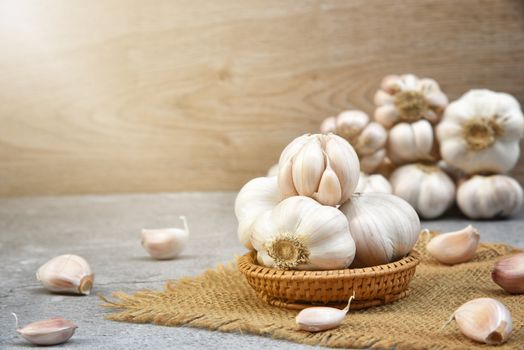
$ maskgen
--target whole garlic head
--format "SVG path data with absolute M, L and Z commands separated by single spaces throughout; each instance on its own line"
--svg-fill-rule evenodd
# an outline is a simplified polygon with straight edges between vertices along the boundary
M 373 173 L 384 160 L 386 153 L 384 148 L 387 138 L 386 130 L 380 124 L 371 121 L 366 113 L 358 110 L 349 110 L 341 113 L 336 117 L 327 118 L 321 125 L 321 132 L 325 134 L 332 132 L 346 139 L 354 148 L 361 162 L 361 169 L 367 173 Z
M 417 213 L 406 201 L 392 194 L 380 193 L 365 193 L 361 194 L 354 194 L 351 199 L 341 206 L 340 209 L 348 219 L 350 231 L 356 246 L 356 255 L 351 267 L 366 267 L 389 263 L 397 260 L 407 255 L 412 249 L 418 238 L 420 230 L 420 222 Z
M 393 189 L 393 193 L 407 201 L 423 218 L 435 218 L 443 214 L 454 203 L 455 197 L 455 185 L 448 175 L 441 170 L 438 166 L 418 163 L 401 166 L 392 173 L 390 179 L 391 185 Z
M 383 176 L 379 174 L 367 175 L 361 172 L 357 186 L 355 190 L 356 193 L 378 192 L 383 193 L 392 193 L 392 188 L 390 182 Z
M 471 90 L 449 105 L 444 114 L 444 118 L 437 128 L 437 136 L 440 143 L 440 152 L 444 160 L 452 166 L 462 170 L 469 174 L 484 172 L 504 173 L 512 169 L 518 160 L 520 152 L 519 141 L 524 132 L 524 118 L 519 104 L 513 96 L 505 93 L 499 93 L 488 90 Z
M 461 211 L 470 218 L 475 219 L 484 219 L 510 216 L 518 212 L 522 206 L 523 200 L 523 195 L 522 188 L 517 181 L 508 176 L 502 175 L 496 175 L 486 176 L 476 175 L 459 185 L 457 192 L 457 203 Z
M 360 167 L 358 157 L 353 148 L 346 140 L 339 136 L 332 134 L 325 135 L 319 134 L 305 134 L 292 141 L 283 151 L 280 157 L 279 166 L 278 185 L 283 198 L 299 195 L 313 198 L 322 204 L 334 206 L 343 203 L 350 197 L 358 182 Z
M 184 225 L 184 229 L 176 228 L 148 229 L 142 229 L 142 238 L 141 243 L 144 248 L 150 255 L 152 257 L 159 260 L 173 259 L 181 253 L 187 244 L 189 237 L 189 228 L 185 216 L 179 216 Z
M 432 125 L 426 120 L 420 120 L 412 123 L 398 123 L 389 130 L 388 141 L 388 156 L 392 162 L 398 165 L 418 161 L 434 161 L 438 157 L 436 144 Z
M 376 93 L 374 99 L 377 108 L 374 116 L 375 120 L 388 129 L 399 122 L 412 123 L 424 119 L 428 121 L 432 124 L 436 124 L 439 120 L 448 103 L 447 97 L 440 89 L 439 85 L 435 80 L 426 78 L 420 79 L 414 75 L 410 74 L 403 75 L 390 75 L 385 77 L 381 84 L 381 88 Z
M 283 269 L 308 270 L 319 270 L 342 269 L 350 265 L 355 255 L 355 244 L 349 231 L 347 218 L 337 209 L 330 206 L 324 206 L 309 197 L 295 196 L 286 199 L 280 203 L 272 210 L 264 213 L 256 220 L 251 239 L 253 245 L 257 252 L 258 261 L 261 265 Z

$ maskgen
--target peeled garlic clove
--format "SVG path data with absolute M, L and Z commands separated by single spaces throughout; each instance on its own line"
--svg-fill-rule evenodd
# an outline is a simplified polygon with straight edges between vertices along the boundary
M 441 234 L 431 239 L 426 248 L 429 254 L 437 260 L 442 263 L 450 265 L 456 264 L 468 261 L 473 257 L 479 244 L 480 236 L 479 231 L 471 225 L 468 225 L 467 227 L 461 230 L 453 232 Z
M 167 259 L 171 259 L 179 255 L 186 245 L 189 237 L 189 230 L 186 218 L 180 215 L 180 219 L 184 222 L 184 229 L 173 228 L 157 229 L 142 229 L 142 245 L 153 258 L 161 260 Z
M 39 268 L 36 274 L 36 278 L 40 281 L 47 290 L 54 292 L 68 293 L 89 295 L 91 289 L 94 281 L 94 276 L 89 265 L 86 260 L 79 256 L 70 254 L 58 256 L 50 260 Z
M 12 313 L 16 320 L 16 331 L 25 339 L 35 345 L 55 345 L 64 343 L 70 339 L 78 327 L 72 322 L 59 317 L 38 321 L 27 325 L 21 328 L 18 327 L 18 319 L 15 313 Z
M 492 277 L 493 281 L 509 293 L 524 293 L 524 253 L 520 253 L 515 255 L 499 260 L 495 265 L 492 271 Z
M 304 309 L 296 316 L 296 322 L 299 329 L 311 332 L 317 332 L 332 329 L 337 327 L 341 324 L 349 310 L 351 302 L 354 297 L 354 293 L 350 298 L 346 307 L 342 310 L 330 307 L 312 307 Z
M 478 298 L 470 301 L 459 307 L 454 313 L 451 320 L 455 320 L 462 333 L 468 337 L 476 341 L 492 345 L 497 345 L 502 344 L 507 341 L 511 334 L 512 330 L 512 319 L 511 314 L 507 308 L 500 301 L 490 298 Z

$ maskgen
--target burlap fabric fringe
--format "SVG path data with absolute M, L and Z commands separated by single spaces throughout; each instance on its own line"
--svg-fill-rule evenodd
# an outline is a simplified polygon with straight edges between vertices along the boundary
M 150 323 L 167 326 L 183 325 L 227 332 L 245 332 L 303 343 L 330 347 L 388 349 L 479 349 L 487 347 L 469 340 L 462 335 L 454 322 L 442 329 L 443 325 L 457 307 L 471 299 L 481 297 L 495 297 L 509 308 L 513 316 L 513 334 L 509 341 L 496 349 L 524 349 L 524 295 L 509 295 L 492 282 L 490 272 L 494 262 L 502 256 L 517 252 L 517 248 L 499 244 L 482 244 L 472 262 L 453 266 L 444 266 L 429 258 L 424 248 L 429 237 L 422 235 L 416 247 L 423 259 L 411 284 L 411 294 L 406 298 L 391 304 L 358 311 L 351 311 L 338 329 L 317 333 L 298 331 L 295 324 L 296 311 L 269 306 L 258 299 L 253 291 L 232 263 L 207 271 L 200 276 L 168 282 L 164 291 L 145 290 L 129 295 L 119 292 L 112 293 L 116 301 L 105 300 L 103 306 L 119 310 L 107 316 L 112 320 L 139 323 Z

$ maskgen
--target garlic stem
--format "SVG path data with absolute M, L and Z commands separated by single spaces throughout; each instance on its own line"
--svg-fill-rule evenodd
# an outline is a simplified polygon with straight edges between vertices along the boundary
M 14 316 L 16 324 L 15 323 L 15 328 L 18 329 L 19 329 L 19 321 L 17 316 L 14 312 L 10 313 Z

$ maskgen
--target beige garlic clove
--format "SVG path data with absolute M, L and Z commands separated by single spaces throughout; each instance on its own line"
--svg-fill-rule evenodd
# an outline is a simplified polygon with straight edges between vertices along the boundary
M 296 322 L 299 329 L 311 332 L 316 332 L 323 331 L 335 328 L 341 324 L 350 308 L 351 301 L 354 299 L 354 292 L 349 300 L 347 305 L 343 310 L 330 307 L 310 307 L 302 310 L 296 317 Z
M 184 227 L 183 229 L 175 228 L 153 229 L 142 229 L 142 237 L 141 244 L 152 257 L 159 260 L 172 259 L 179 255 L 185 247 L 189 238 L 189 229 L 185 216 L 180 216 L 180 219 L 183 221 Z
M 466 336 L 473 340 L 491 345 L 497 345 L 505 343 L 511 335 L 512 329 L 512 319 L 511 314 L 504 304 L 495 299 L 489 298 L 478 298 L 467 302 L 461 306 L 455 311 L 450 320 L 455 320 L 461 332 Z
M 492 271 L 492 280 L 507 292 L 517 294 L 524 293 L 524 253 L 518 253 L 518 254 L 499 260 L 495 265 Z
M 94 281 L 94 275 L 89 265 L 85 259 L 76 255 L 67 254 L 55 257 L 40 267 L 36 273 L 36 277 L 46 289 L 53 292 L 79 294 L 89 295 Z
M 443 264 L 452 265 L 468 261 L 474 256 L 480 241 L 480 232 L 470 224 L 467 227 L 461 230 L 453 232 L 441 234 L 431 239 L 427 245 L 426 248 L 429 254 L 434 258 Z
M 43 320 L 28 324 L 25 327 L 19 328 L 17 314 L 12 313 L 16 320 L 16 331 L 25 339 L 33 344 L 46 346 L 47 345 L 55 345 L 67 342 L 72 336 L 78 327 L 72 322 L 59 317 Z

